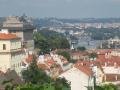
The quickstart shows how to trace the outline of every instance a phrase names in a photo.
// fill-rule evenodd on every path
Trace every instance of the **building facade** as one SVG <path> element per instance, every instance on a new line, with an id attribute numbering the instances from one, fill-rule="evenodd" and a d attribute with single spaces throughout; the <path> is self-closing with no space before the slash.
<path id="1" fill-rule="evenodd" d="M 0 62 L 0 70 L 4 72 L 6 72 L 8 69 L 13 70 L 15 70 L 20 76 L 21 69 L 22 71 L 21 67 L 22 65 L 22 61 L 24 58 L 24 51 L 22 50 L 21 43 L 21 39 L 15 35 L 14 34 L 10 34 L 0 33 L 0 59 L 1 57 Z"/>
<path id="2" fill-rule="evenodd" d="M 14 34 L 21 38 L 22 43 L 22 47 L 29 51 L 33 51 L 34 49 L 34 43 L 33 36 L 33 32 L 35 28 L 34 27 L 31 23 L 31 22 L 28 21 L 24 18 L 23 17 L 11 16 L 12 17 L 8 17 L 7 16 L 6 21 L 3 22 L 2 31 L 2 32 L 6 32 Z"/>

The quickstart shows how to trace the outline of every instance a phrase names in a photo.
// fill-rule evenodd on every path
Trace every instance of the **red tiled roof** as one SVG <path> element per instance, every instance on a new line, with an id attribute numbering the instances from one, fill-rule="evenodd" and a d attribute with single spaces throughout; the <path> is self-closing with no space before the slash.
<path id="1" fill-rule="evenodd" d="M 74 55 L 85 56 L 89 54 L 88 52 L 75 51 L 72 51 L 71 53 L 72 57 Z"/>
<path id="2" fill-rule="evenodd" d="M 98 49 L 94 52 L 96 52 L 100 54 L 102 54 L 111 53 L 112 49 Z"/>
<path id="3" fill-rule="evenodd" d="M 0 33 L 0 40 L 7 40 L 16 39 L 20 39 L 20 38 L 13 34 L 8 33 L 10 34 Z"/>
<path id="4" fill-rule="evenodd" d="M 87 63 L 82 62 L 78 62 L 73 66 L 78 69 L 87 75 L 90 76 L 93 74 L 91 69 L 90 68 Z"/>
<path id="5" fill-rule="evenodd" d="M 106 62 L 107 66 L 114 66 L 115 62 L 116 64 L 116 66 L 120 66 L 120 57 L 118 56 L 110 56 L 109 58 L 105 58 L 105 55 L 98 55 L 98 57 L 96 61 L 99 62 L 102 66 L 106 66 L 105 65 Z"/>

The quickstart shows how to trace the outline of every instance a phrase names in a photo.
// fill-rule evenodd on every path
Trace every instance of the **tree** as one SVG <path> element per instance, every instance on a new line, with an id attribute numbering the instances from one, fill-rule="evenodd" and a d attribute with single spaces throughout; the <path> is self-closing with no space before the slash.
<path id="1" fill-rule="evenodd" d="M 16 90 L 70 90 L 70 85 L 69 81 L 68 83 L 66 79 L 62 78 L 57 78 L 56 80 L 49 83 L 45 83 L 41 85 L 39 84 L 32 84 L 28 83 L 17 87 Z"/>
<path id="2" fill-rule="evenodd" d="M 66 88 L 67 88 L 67 90 L 71 89 L 70 88 L 70 83 L 68 82 L 67 81 L 65 78 L 57 78 L 54 84 L 55 86 L 55 90 L 62 90 Z"/>
<path id="3" fill-rule="evenodd" d="M 66 51 L 58 51 L 57 54 L 60 55 L 64 57 L 69 61 L 70 59 L 70 54 Z"/>
<path id="4" fill-rule="evenodd" d="M 44 30 L 39 31 L 41 32 L 34 33 L 35 48 L 39 48 L 40 50 L 40 52 L 45 53 L 49 53 L 51 49 L 63 49 L 70 48 L 70 45 L 67 39 L 62 35 L 56 32 L 51 31 L 47 30 L 42 31 Z"/>
<path id="5" fill-rule="evenodd" d="M 62 49 L 69 49 L 70 47 L 69 41 L 65 38 L 63 37 L 59 40 L 61 41 L 60 44 L 61 42 L 60 47 Z"/>
<path id="6" fill-rule="evenodd" d="M 48 53 L 50 50 L 50 45 L 46 38 L 42 35 L 39 33 L 34 33 L 34 38 L 35 44 L 35 48 L 39 48 L 40 49 L 40 53 Z"/>
<path id="7" fill-rule="evenodd" d="M 33 84 L 27 84 L 20 86 L 16 87 L 16 90 L 45 90 L 43 85 L 39 85 L 35 84 L 37 85 Z"/>
<path id="8" fill-rule="evenodd" d="M 112 84 L 107 84 L 109 85 L 105 84 L 102 88 L 104 89 L 102 90 L 117 90 L 117 87 L 116 86 Z"/>
<path id="9" fill-rule="evenodd" d="M 97 86 L 96 85 L 95 90 L 119 90 L 116 88 L 118 87 L 112 84 L 106 84 L 102 86 Z"/>
<path id="10" fill-rule="evenodd" d="M 23 79 L 24 79 L 26 83 L 39 84 L 37 83 L 41 84 L 50 82 L 50 77 L 46 75 L 46 73 L 42 70 L 38 68 L 37 63 L 35 59 L 35 57 L 32 63 L 31 63 L 27 69 L 28 70 L 24 70 L 22 73 Z"/>
<path id="11" fill-rule="evenodd" d="M 78 47 L 77 50 L 84 51 L 87 49 L 84 47 Z"/>

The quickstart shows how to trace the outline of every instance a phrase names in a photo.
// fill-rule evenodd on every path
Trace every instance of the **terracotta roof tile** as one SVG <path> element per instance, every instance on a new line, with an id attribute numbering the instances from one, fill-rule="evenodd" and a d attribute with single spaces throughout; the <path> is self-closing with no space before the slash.
<path id="1" fill-rule="evenodd" d="M 7 40 L 16 39 L 20 39 L 20 38 L 13 34 L 8 33 L 10 34 L 0 33 L 0 40 Z"/>
<path id="2" fill-rule="evenodd" d="M 93 74 L 91 69 L 90 68 L 87 63 L 83 62 L 80 63 L 80 62 L 77 63 L 73 66 L 78 69 L 87 75 L 90 76 Z"/>
<path id="3" fill-rule="evenodd" d="M 120 66 L 120 57 L 118 56 L 110 56 L 109 58 L 105 58 L 105 55 L 98 55 L 98 57 L 96 61 L 99 62 L 102 66 L 106 66 L 105 65 L 106 62 L 107 66 L 114 66 L 115 62 L 116 64 L 116 66 Z"/>
<path id="4" fill-rule="evenodd" d="M 97 54 L 102 54 L 111 53 L 112 49 L 97 49 L 95 52 L 99 53 Z"/>

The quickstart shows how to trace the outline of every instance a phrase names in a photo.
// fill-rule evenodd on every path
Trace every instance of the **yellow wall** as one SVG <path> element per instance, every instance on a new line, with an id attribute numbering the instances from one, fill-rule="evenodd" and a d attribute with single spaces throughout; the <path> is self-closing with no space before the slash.
<path id="1" fill-rule="evenodd" d="M 9 68 L 10 68 L 10 58 L 11 58 L 10 54 L 0 54 L 0 70 L 4 71 Z"/>
<path id="2" fill-rule="evenodd" d="M 0 52 L 10 52 L 10 41 L 8 40 L 0 40 Z M 6 50 L 3 50 L 3 44 L 6 44 Z"/>
<path id="3" fill-rule="evenodd" d="M 0 52 L 9 52 L 13 50 L 16 50 L 21 48 L 21 41 L 19 40 L 10 40 L 12 41 L 8 40 L 0 40 Z M 6 50 L 3 50 L 3 44 L 6 44 Z"/>
<path id="4" fill-rule="evenodd" d="M 9 68 L 16 71 L 19 75 L 21 71 L 22 62 L 24 59 L 24 54 L 21 50 L 21 40 L 20 39 L 18 40 L 0 40 L 0 61 L 1 59 L 0 64 L 0 68 L 2 71 L 6 71 L 4 70 Z M 3 44 L 6 44 L 6 50 L 3 50 Z M 17 52 L 14 52 L 15 51 Z"/>

